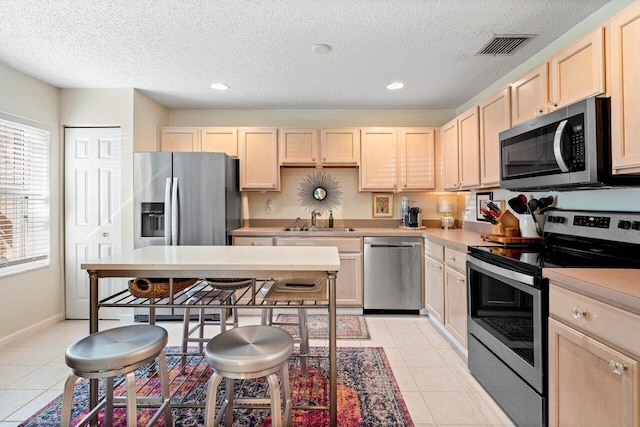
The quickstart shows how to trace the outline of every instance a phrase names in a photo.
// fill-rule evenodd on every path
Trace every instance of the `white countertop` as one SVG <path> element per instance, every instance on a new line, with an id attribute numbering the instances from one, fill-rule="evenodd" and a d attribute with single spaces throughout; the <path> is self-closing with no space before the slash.
<path id="1" fill-rule="evenodd" d="M 89 261 L 81 264 L 81 268 L 85 270 L 146 270 L 169 271 L 187 270 L 208 271 L 272 271 L 276 270 L 291 271 L 337 271 L 341 268 L 337 247 L 318 247 L 254 246 L 148 246 L 101 259 Z"/>

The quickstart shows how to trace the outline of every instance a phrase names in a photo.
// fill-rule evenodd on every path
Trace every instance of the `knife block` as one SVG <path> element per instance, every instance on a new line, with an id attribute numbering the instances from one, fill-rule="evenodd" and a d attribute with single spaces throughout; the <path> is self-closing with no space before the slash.
<path id="1" fill-rule="evenodd" d="M 519 235 L 519 222 L 518 218 L 513 215 L 510 211 L 506 210 L 497 218 L 498 224 L 492 225 L 492 234 L 497 235 L 506 235 L 514 237 Z"/>

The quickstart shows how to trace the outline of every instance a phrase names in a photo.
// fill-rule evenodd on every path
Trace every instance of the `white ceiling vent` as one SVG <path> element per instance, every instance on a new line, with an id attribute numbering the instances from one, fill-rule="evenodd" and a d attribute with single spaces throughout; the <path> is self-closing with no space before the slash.
<path id="1" fill-rule="evenodd" d="M 494 35 L 485 46 L 478 51 L 475 55 L 489 55 L 493 56 L 500 55 L 511 55 L 528 42 L 532 38 L 536 35 Z"/>

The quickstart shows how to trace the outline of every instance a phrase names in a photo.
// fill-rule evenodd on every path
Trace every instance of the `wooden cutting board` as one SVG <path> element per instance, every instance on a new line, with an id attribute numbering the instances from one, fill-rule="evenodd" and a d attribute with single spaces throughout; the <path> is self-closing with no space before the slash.
<path id="1" fill-rule="evenodd" d="M 540 243 L 544 243 L 545 239 L 543 238 L 519 237 L 508 236 L 491 234 L 481 234 L 481 238 L 486 241 L 497 243 L 501 243 L 505 245 L 514 244 L 523 244 Z"/>

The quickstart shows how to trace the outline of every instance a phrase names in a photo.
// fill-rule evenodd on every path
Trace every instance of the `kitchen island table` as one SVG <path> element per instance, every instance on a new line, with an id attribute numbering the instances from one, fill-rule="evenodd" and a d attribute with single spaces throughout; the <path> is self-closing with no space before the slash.
<path id="1" fill-rule="evenodd" d="M 337 373 L 336 342 L 336 275 L 341 267 L 337 247 L 226 246 L 149 246 L 80 264 L 82 269 L 87 270 L 90 280 L 90 334 L 98 331 L 98 313 L 100 307 L 113 307 L 148 306 L 150 323 L 154 323 L 155 307 L 179 307 L 184 301 L 183 292 L 173 292 L 173 279 L 178 278 L 314 278 L 327 280 L 329 321 L 329 377 L 330 397 L 329 401 L 330 425 L 337 426 Z M 99 279 L 111 277 L 160 277 L 169 279 L 169 297 L 160 299 L 133 297 L 127 289 L 99 301 Z M 251 297 L 243 308 L 269 309 L 274 307 L 257 302 L 255 285 Z M 98 402 L 98 380 L 90 380 L 90 407 L 95 407 Z M 323 306 L 316 303 L 314 307 Z"/>

